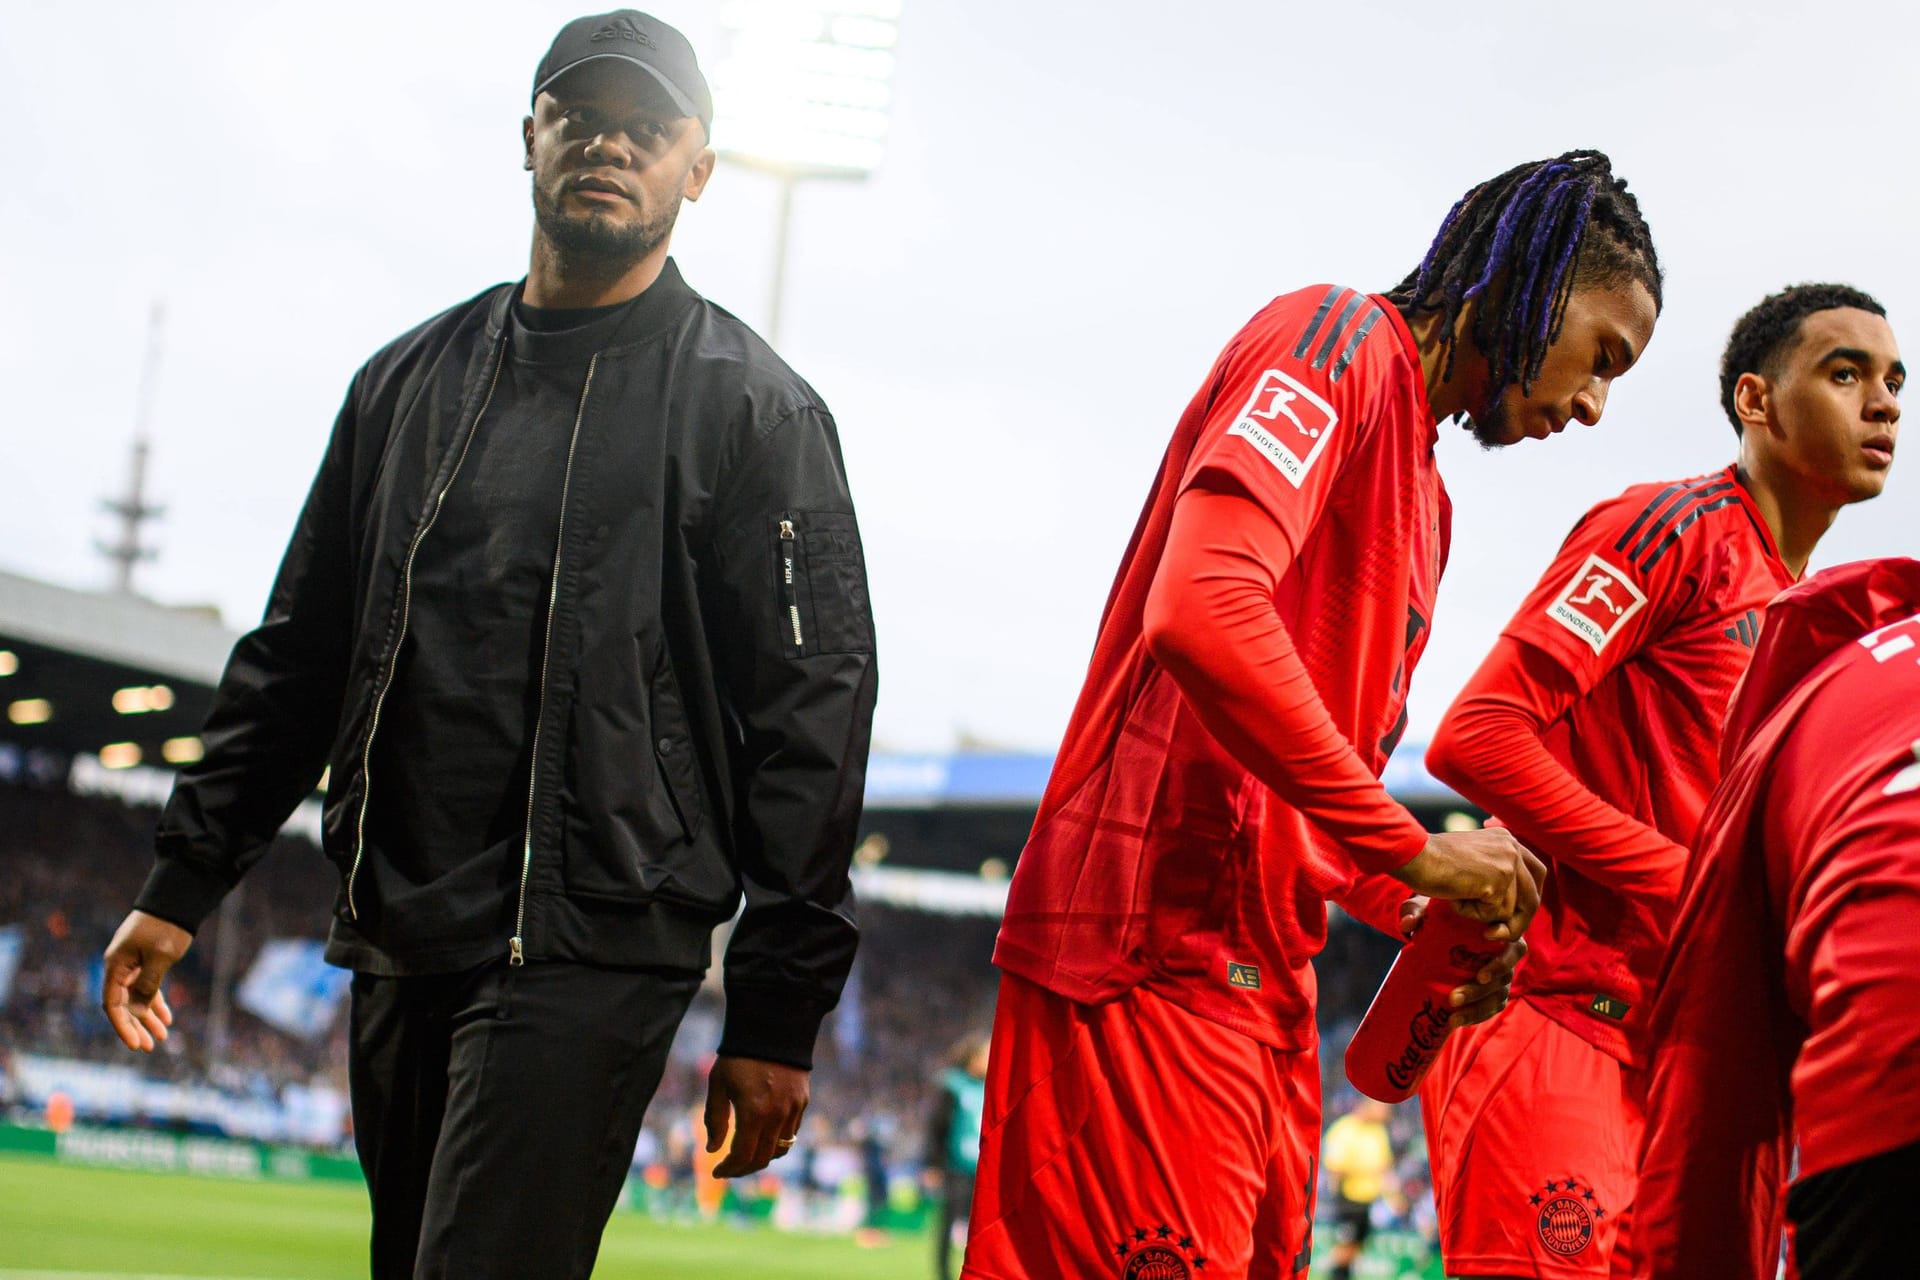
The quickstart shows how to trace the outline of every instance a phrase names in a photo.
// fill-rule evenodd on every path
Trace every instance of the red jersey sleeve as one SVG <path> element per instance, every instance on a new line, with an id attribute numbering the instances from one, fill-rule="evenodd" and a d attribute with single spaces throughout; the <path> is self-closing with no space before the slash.
<path id="1" fill-rule="evenodd" d="M 1671 618 L 1684 574 L 1685 556 L 1634 551 L 1650 514 L 1661 508 L 1660 496 L 1648 494 L 1652 486 L 1641 486 L 1593 507 L 1568 535 L 1557 556 L 1502 633 L 1547 654 L 1568 674 L 1577 696 L 1587 694 L 1610 672 L 1631 659 Z"/>
<path id="2" fill-rule="evenodd" d="M 1318 520 L 1337 476 L 1368 430 L 1368 401 L 1378 375 L 1353 364 L 1362 344 L 1383 318 L 1379 303 L 1365 294 L 1332 286 L 1312 305 L 1312 292 L 1281 298 L 1254 318 L 1236 337 L 1217 365 L 1205 425 L 1188 464 L 1184 487 L 1226 488 L 1246 495 L 1268 513 L 1283 545 L 1282 564 L 1289 564 Z"/>
<path id="3" fill-rule="evenodd" d="M 1395 870 L 1425 848 L 1427 832 L 1385 789 L 1327 711 L 1274 605 L 1279 585 L 1327 503 L 1328 493 L 1365 420 L 1366 379 L 1348 375 L 1354 352 L 1381 316 L 1378 303 L 1354 291 L 1330 289 L 1310 315 L 1295 296 L 1276 303 L 1244 329 L 1217 365 L 1207 413 L 1146 605 L 1147 644 L 1210 733 L 1272 791 L 1319 826 L 1364 870 L 1379 873 Z"/>
<path id="4" fill-rule="evenodd" d="M 1330 897 L 1353 918 L 1398 941 L 1404 939 L 1400 921 L 1400 909 L 1415 896 L 1404 883 L 1388 875 L 1362 873 L 1331 893 Z"/>
<path id="5" fill-rule="evenodd" d="M 1543 743 L 1546 731 L 1614 669 L 1631 659 L 1671 616 L 1682 576 L 1682 557 L 1635 558 L 1620 551 L 1648 509 L 1645 491 L 1637 490 L 1595 507 L 1571 532 L 1559 553 L 1445 716 L 1427 751 L 1429 770 L 1481 807 L 1499 815 L 1523 842 L 1604 885 L 1647 892 L 1669 902 L 1677 896 L 1687 858 L 1684 847 L 1602 799 L 1564 766 Z"/>
<path id="6" fill-rule="evenodd" d="M 1789 1006 L 1803 1017 L 1807 1035 L 1791 1077 L 1804 1172 L 1823 1172 L 1920 1139 L 1920 1121 L 1912 1102 L 1920 1096 L 1920 1026 L 1912 1015 L 1920 1005 L 1920 838 L 1920 744 L 1902 745 L 1897 756 L 1808 841 L 1797 882 L 1787 887 L 1786 986 Z M 1807 809 L 1803 782 L 1775 779 L 1776 807 Z M 1849 747 L 1837 740 L 1825 758 L 1844 758 Z"/>

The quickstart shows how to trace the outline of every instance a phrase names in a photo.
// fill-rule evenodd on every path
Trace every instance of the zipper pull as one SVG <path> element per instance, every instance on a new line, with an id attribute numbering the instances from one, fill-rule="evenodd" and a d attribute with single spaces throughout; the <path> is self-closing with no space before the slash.
<path id="1" fill-rule="evenodd" d="M 779 521 L 779 538 L 781 542 L 783 599 L 787 612 L 795 648 L 804 651 L 805 646 L 795 587 L 795 551 L 797 543 L 793 522 L 789 519 Z"/>
<path id="2" fill-rule="evenodd" d="M 525 965 L 522 937 L 515 936 L 510 939 L 509 946 L 510 950 L 509 959 L 511 968 Z"/>

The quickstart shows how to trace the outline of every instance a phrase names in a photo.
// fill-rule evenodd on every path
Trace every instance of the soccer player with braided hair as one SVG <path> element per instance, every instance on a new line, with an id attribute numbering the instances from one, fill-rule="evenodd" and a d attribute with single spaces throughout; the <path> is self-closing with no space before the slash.
<path id="1" fill-rule="evenodd" d="M 1846 285 L 1809 283 L 1769 296 L 1736 323 L 1721 365 L 1721 401 L 1739 439 L 1737 461 L 1704 477 L 1634 486 L 1584 515 L 1445 718 L 1428 751 L 1431 771 L 1498 818 L 1552 866 L 1530 955 L 1513 983 L 1517 1006 L 1502 1018 L 1448 1039 L 1421 1089 L 1447 1275 L 1459 1278 L 1628 1275 L 1636 1264 L 1635 1216 L 1652 1000 L 1693 837 L 1721 772 L 1721 731 L 1733 690 L 1748 667 L 1768 602 L 1796 581 L 1841 507 L 1879 494 L 1893 458 L 1904 369 L 1881 305 Z M 1664 1273 L 1696 1280 L 1707 1273 L 1691 1266 Z"/>
<path id="2" fill-rule="evenodd" d="M 1377 295 L 1326 283 L 1275 298 L 1227 343 L 1177 427 L 1111 591 L 1087 677 L 1012 888 L 995 958 L 1003 970 L 965 1275 L 980 1280 L 1176 1280 L 1303 1276 L 1309 1263 L 1320 1122 L 1312 960 L 1324 941 L 1327 899 L 1396 935 L 1420 915 L 1416 895 L 1456 900 L 1505 950 L 1456 995 L 1459 1024 L 1490 1018 L 1502 1005 L 1539 892 L 1542 864 L 1505 830 L 1431 835 L 1378 782 L 1404 727 L 1408 682 L 1424 645 L 1452 520 L 1433 454 L 1441 419 L 1460 418 L 1490 447 L 1599 420 L 1610 384 L 1645 350 L 1659 311 L 1660 268 L 1635 202 L 1598 152 L 1574 152 L 1520 167 L 1473 188 L 1450 212 L 1424 261 L 1398 290 Z"/>

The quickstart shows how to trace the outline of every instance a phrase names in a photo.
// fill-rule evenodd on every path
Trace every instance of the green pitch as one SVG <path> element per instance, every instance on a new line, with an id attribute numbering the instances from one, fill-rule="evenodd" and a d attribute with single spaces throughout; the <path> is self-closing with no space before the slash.
<path id="1" fill-rule="evenodd" d="M 0 1280 L 54 1280 L 58 1272 L 79 1272 L 88 1280 L 144 1280 L 160 1276 L 261 1280 L 333 1280 L 366 1274 L 367 1209 L 364 1190 L 350 1185 L 249 1182 L 93 1169 L 33 1159 L 0 1159 Z M 632 1214 L 616 1214 L 605 1237 L 595 1280 L 743 1280 L 912 1280 L 931 1275 L 930 1244 L 921 1238 L 900 1238 L 877 1248 L 861 1248 L 841 1238 L 656 1223 Z"/>
<path id="2" fill-rule="evenodd" d="M 367 1207 L 363 1189 L 351 1184 L 255 1182 L 97 1169 L 33 1158 L 0 1157 L 0 1280 L 334 1280 L 366 1274 Z M 932 1280 L 931 1245 L 923 1236 L 899 1236 L 878 1247 L 860 1248 L 849 1239 L 726 1227 L 673 1225 L 619 1212 L 609 1224 L 594 1277 L 600 1280 Z M 1372 1246 L 1355 1271 L 1364 1280 L 1440 1276 L 1437 1262 L 1421 1256 L 1392 1256 Z"/>

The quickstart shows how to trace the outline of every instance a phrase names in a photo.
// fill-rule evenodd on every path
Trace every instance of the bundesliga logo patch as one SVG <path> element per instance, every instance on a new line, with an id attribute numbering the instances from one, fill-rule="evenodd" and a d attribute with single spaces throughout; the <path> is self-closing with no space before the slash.
<path id="1" fill-rule="evenodd" d="M 1297 489 L 1325 447 L 1338 419 L 1332 407 L 1308 387 L 1279 369 L 1266 370 L 1228 433 L 1245 438 Z"/>
<path id="2" fill-rule="evenodd" d="M 1598 654 L 1631 617 L 1647 604 L 1648 597 L 1619 570 L 1596 554 L 1590 554 L 1580 569 L 1547 611 L 1551 617 L 1583 640 Z"/>

